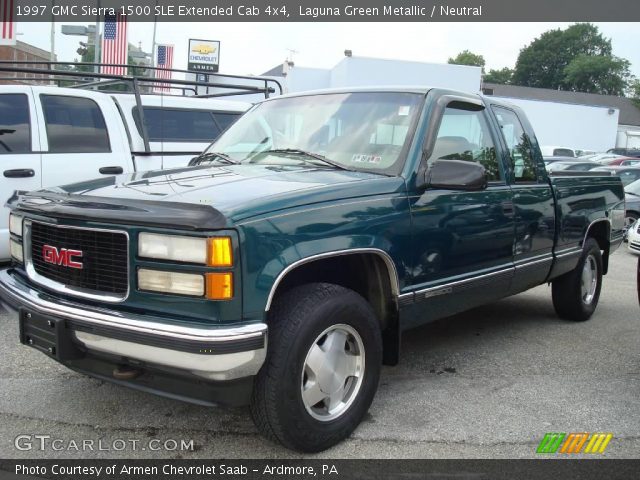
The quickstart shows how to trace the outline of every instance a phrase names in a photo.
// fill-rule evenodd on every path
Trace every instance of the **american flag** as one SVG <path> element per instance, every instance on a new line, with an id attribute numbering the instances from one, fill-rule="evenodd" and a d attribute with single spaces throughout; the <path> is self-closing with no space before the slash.
<path id="1" fill-rule="evenodd" d="M 0 18 L 1 28 L 0 45 L 15 45 L 16 41 L 15 34 L 15 22 L 13 21 L 14 9 L 14 0 L 0 0 Z"/>
<path id="2" fill-rule="evenodd" d="M 128 57 L 127 24 L 126 16 L 118 14 L 118 15 L 105 15 L 104 28 L 101 51 L 101 63 L 106 64 L 115 64 L 126 65 Z M 101 66 L 101 73 L 119 75 L 125 75 L 127 70 L 126 66 L 119 67 Z"/>
<path id="3" fill-rule="evenodd" d="M 156 67 L 163 69 L 159 70 L 155 70 L 155 78 L 172 79 L 172 74 L 173 60 L 174 45 L 158 45 L 156 55 Z M 157 83 L 155 89 L 157 92 L 167 92 L 171 90 L 169 84 L 163 83 Z"/>

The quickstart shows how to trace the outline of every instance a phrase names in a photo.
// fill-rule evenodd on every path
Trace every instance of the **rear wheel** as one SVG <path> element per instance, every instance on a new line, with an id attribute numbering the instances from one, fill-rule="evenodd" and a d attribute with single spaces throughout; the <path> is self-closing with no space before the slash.
<path id="1" fill-rule="evenodd" d="M 251 406 L 252 417 L 261 433 L 289 448 L 305 452 L 317 452 L 328 448 L 350 435 L 360 422 L 370 406 L 376 391 L 382 362 L 382 344 L 379 324 L 371 306 L 357 293 L 337 285 L 317 283 L 297 287 L 286 293 L 275 302 L 270 315 L 268 353 L 265 363 L 256 378 Z"/>
<path id="2" fill-rule="evenodd" d="M 581 257 L 575 269 L 556 279 L 552 282 L 552 295 L 554 307 L 558 315 L 562 318 L 577 321 L 584 321 L 589 319 L 596 309 L 600 294 L 602 282 L 602 258 L 599 244 L 592 238 L 586 238 Z"/>

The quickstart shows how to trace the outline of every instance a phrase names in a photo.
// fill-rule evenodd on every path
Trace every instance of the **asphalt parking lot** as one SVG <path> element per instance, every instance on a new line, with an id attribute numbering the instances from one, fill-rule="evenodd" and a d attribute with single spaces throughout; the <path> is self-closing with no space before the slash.
<path id="1" fill-rule="evenodd" d="M 640 457 L 640 318 L 635 280 L 636 260 L 624 246 L 612 257 L 610 273 L 605 280 L 599 307 L 592 320 L 581 324 L 562 321 L 555 316 L 547 286 L 420 328 L 405 335 L 400 366 L 384 368 L 379 392 L 365 421 L 347 441 L 315 457 L 344 458 L 472 458 L 535 457 L 535 450 L 545 432 L 611 432 L 614 436 L 604 456 L 634 458 Z M 0 319 L 0 458 L 155 458 L 296 458 L 300 456 L 260 438 L 251 421 L 247 409 L 212 409 L 169 400 L 107 384 L 66 370 L 40 353 L 18 344 L 17 323 L 4 312 Z M 13 440 L 20 435 L 49 435 L 61 450 L 46 449 L 17 450 Z M 167 450 L 157 451 L 142 447 L 151 439 L 157 439 L 156 448 L 166 440 L 193 440 L 194 451 L 178 451 L 170 441 Z M 93 439 L 95 449 L 80 453 L 72 446 Z M 138 449 L 117 450 L 124 440 L 138 440 Z"/>

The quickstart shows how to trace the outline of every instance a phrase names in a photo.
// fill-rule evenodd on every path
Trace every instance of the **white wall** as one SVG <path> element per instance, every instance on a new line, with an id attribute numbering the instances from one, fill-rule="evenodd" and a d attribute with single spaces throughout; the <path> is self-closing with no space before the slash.
<path id="1" fill-rule="evenodd" d="M 360 57 L 344 57 L 335 67 L 326 70 L 294 66 L 286 77 L 287 91 L 292 93 L 308 90 L 331 88 L 352 87 L 407 85 L 414 86 L 426 86 L 448 88 L 475 93 L 479 92 L 481 81 L 481 68 L 456 65 L 427 63 Z"/>
<path id="2" fill-rule="evenodd" d="M 508 98 L 503 99 L 520 107 L 524 110 L 536 133 L 537 138 L 541 146 L 559 146 L 604 152 L 616 145 L 618 128 L 619 110 L 613 109 L 613 114 L 609 113 L 609 107 L 589 106 Z"/>
<path id="3" fill-rule="evenodd" d="M 331 88 L 331 70 L 325 69 L 293 66 L 289 71 L 287 77 L 283 81 L 286 87 L 286 92 L 291 93 L 319 89 Z"/>

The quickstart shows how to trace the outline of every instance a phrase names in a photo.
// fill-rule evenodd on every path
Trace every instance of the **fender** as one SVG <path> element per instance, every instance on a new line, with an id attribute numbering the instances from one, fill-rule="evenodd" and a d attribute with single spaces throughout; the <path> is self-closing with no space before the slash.
<path id="1" fill-rule="evenodd" d="M 265 308 L 265 313 L 270 310 L 271 304 L 279 285 L 288 273 L 300 266 L 311 262 L 331 257 L 367 253 L 377 254 L 383 261 L 386 267 L 390 282 L 392 293 L 397 300 L 400 290 L 397 270 L 393 261 L 388 253 L 378 248 L 353 248 L 355 249 L 338 250 L 314 255 L 300 259 L 286 267 L 276 278 L 270 290 Z"/>

